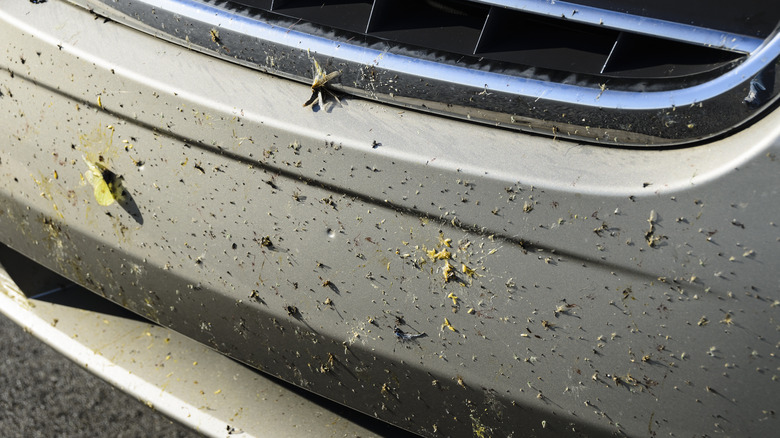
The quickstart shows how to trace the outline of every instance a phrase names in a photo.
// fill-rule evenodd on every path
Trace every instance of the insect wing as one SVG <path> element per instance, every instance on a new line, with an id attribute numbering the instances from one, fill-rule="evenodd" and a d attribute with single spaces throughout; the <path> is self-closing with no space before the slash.
<path id="1" fill-rule="evenodd" d="M 115 195 L 104 178 L 102 170 L 96 165 L 85 159 L 88 169 L 84 174 L 86 181 L 93 186 L 95 198 L 99 205 L 104 206 L 108 206 L 112 204 L 116 201 Z"/>

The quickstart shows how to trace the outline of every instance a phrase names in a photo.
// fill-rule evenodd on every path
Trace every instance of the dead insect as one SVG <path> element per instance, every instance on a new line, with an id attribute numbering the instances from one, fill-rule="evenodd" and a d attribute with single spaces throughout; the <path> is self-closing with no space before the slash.
<path id="1" fill-rule="evenodd" d="M 269 236 L 263 236 L 261 240 L 261 246 L 270 248 L 273 247 L 273 243 L 271 241 Z"/>
<path id="2" fill-rule="evenodd" d="M 324 198 L 323 198 L 319 201 L 325 204 L 328 205 L 334 209 L 336 209 L 337 205 L 333 199 L 331 194 L 331 196 Z"/>
<path id="3" fill-rule="evenodd" d="M 569 310 L 572 308 L 578 306 L 575 304 L 570 304 L 567 303 L 557 306 L 554 312 L 554 316 L 557 317 L 561 314 L 568 314 Z"/>
<path id="4" fill-rule="evenodd" d="M 399 340 L 406 341 L 426 336 L 426 334 L 425 333 L 413 334 L 404 332 L 403 330 L 396 326 L 395 328 L 394 326 L 394 334 Z"/>
<path id="5" fill-rule="evenodd" d="M 340 102 L 337 96 L 324 87 L 327 83 L 341 74 L 341 71 L 335 71 L 328 73 L 323 70 L 315 59 L 313 59 L 314 65 L 314 75 L 311 87 L 312 91 L 312 96 L 302 105 L 305 107 L 311 105 L 315 102 L 318 102 L 321 109 L 325 109 L 323 96 L 322 92 L 324 91 L 330 94 L 340 105 Z"/>
<path id="6" fill-rule="evenodd" d="M 122 184 L 122 178 L 106 168 L 103 164 L 91 162 L 84 156 L 83 159 L 88 169 L 83 175 L 87 182 L 93 186 L 94 196 L 99 205 L 104 206 L 108 206 L 115 202 L 123 200 L 124 190 Z"/>
<path id="7" fill-rule="evenodd" d="M 211 40 L 218 45 L 222 43 L 221 42 L 219 32 L 217 29 L 211 29 L 209 33 Z"/>
<path id="8" fill-rule="evenodd" d="M 256 301 L 264 304 L 265 303 L 263 299 L 260 297 L 259 293 L 260 292 L 256 290 L 252 290 L 249 295 L 249 298 Z"/>

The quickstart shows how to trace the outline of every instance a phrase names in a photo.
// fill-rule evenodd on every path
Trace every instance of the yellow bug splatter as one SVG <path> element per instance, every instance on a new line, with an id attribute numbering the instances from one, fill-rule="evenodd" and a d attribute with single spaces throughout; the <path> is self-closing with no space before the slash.
<path id="1" fill-rule="evenodd" d="M 462 264 L 461 269 L 461 271 L 469 277 L 473 278 L 477 275 L 475 270 L 471 268 L 464 264 Z"/>
<path id="2" fill-rule="evenodd" d="M 459 298 L 452 293 L 451 293 L 446 297 L 449 298 L 452 300 L 454 306 L 457 306 Z"/>
<path id="3" fill-rule="evenodd" d="M 447 260 L 451 258 L 451 254 L 448 250 L 444 249 L 438 252 L 435 249 L 426 251 L 430 259 L 434 261 L 439 260 Z"/>
<path id="4" fill-rule="evenodd" d="M 104 206 L 109 206 L 121 198 L 123 191 L 120 179 L 118 178 L 100 164 L 96 163 L 92 163 L 84 157 L 82 157 L 88 168 L 84 175 L 87 182 L 93 186 L 94 194 L 95 198 L 99 205 Z M 107 180 L 108 175 L 112 176 Z"/>
<path id="5" fill-rule="evenodd" d="M 448 262 L 447 263 L 445 267 L 444 266 L 443 274 L 445 282 L 449 282 L 451 280 L 455 277 L 455 267 Z"/>
<path id="6" fill-rule="evenodd" d="M 451 242 L 452 244 L 452 239 L 450 238 L 444 238 L 444 236 L 441 232 L 439 235 L 439 244 L 443 246 L 449 247 L 451 248 L 452 247 Z"/>
<path id="7" fill-rule="evenodd" d="M 445 318 L 441 328 L 442 328 L 442 331 L 445 328 L 447 328 L 452 331 L 455 332 L 457 331 L 452 325 L 448 319 L 446 318 Z"/>

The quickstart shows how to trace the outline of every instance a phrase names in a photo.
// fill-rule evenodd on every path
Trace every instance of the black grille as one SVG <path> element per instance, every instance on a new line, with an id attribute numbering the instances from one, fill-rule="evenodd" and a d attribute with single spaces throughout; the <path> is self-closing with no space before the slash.
<path id="1" fill-rule="evenodd" d="M 612 78 L 634 78 L 657 79 L 700 74 L 732 64 L 745 55 L 740 51 L 670 40 L 658 35 L 609 28 L 602 23 L 586 24 L 575 21 L 577 10 L 555 17 L 522 10 L 523 1 L 503 3 L 513 4 L 515 8 L 498 6 L 489 2 L 457 0 L 233 0 L 234 3 L 369 37 L 406 45 L 418 49 L 441 51 L 476 58 L 486 62 L 493 61 Z"/>

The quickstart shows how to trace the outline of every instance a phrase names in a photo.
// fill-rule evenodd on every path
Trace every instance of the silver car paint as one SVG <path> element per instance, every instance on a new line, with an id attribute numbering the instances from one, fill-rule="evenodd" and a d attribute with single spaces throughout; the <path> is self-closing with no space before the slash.
<path id="1" fill-rule="evenodd" d="M 122 305 L 256 367 L 369 414 L 428 436 L 553 436 L 711 434 L 765 436 L 776 428 L 780 232 L 778 218 L 780 112 L 774 112 L 738 134 L 696 147 L 663 151 L 608 148 L 525 135 L 346 98 L 326 112 L 300 108 L 311 92 L 308 87 L 232 65 L 154 39 L 55 1 L 42 5 L 4 1 L 0 37 L 8 42 L 0 63 L 10 73 L 0 78 L 0 178 L 0 240 Z M 126 198 L 105 208 L 97 204 L 91 186 L 84 182 L 85 160 L 99 162 L 122 179 Z M 405 342 L 394 335 L 395 326 L 424 337 Z"/>

